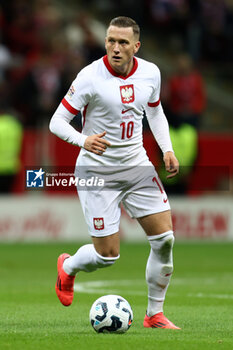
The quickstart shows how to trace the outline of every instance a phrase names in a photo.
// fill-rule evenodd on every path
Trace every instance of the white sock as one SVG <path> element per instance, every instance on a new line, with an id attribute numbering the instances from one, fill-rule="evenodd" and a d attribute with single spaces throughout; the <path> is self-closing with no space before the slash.
<path id="1" fill-rule="evenodd" d="M 97 253 L 95 249 L 93 244 L 87 244 L 78 249 L 78 251 L 72 256 L 68 258 L 64 261 L 63 268 L 66 273 L 70 275 L 74 275 L 78 272 L 80 271 L 91 272 L 97 270 L 95 269 L 106 267 L 111 265 L 121 256 L 113 257 L 104 257 Z"/>
<path id="2" fill-rule="evenodd" d="M 148 287 L 148 300 L 147 315 L 150 317 L 160 312 L 163 312 L 163 306 L 167 289 L 170 281 L 171 275 L 173 271 L 173 263 L 172 250 L 174 239 L 173 231 L 167 231 L 167 232 L 154 236 L 148 236 L 148 239 L 151 246 L 151 249 L 146 268 L 146 279 Z"/>

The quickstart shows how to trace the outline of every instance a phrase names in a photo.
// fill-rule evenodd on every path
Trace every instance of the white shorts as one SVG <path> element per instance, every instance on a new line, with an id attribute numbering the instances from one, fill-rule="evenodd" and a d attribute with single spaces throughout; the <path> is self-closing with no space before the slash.
<path id="1" fill-rule="evenodd" d="M 89 168 L 88 170 L 82 171 L 82 177 L 89 178 L 93 176 L 103 177 L 105 181 L 104 186 L 90 189 L 77 187 L 82 208 L 90 235 L 96 237 L 104 237 L 115 233 L 119 231 L 121 212 L 121 203 L 123 203 L 124 207 L 129 215 L 133 218 L 139 218 L 147 215 L 170 210 L 170 205 L 168 199 L 158 175 L 153 166 L 141 167 L 114 169 L 111 167 L 111 171 L 106 171 L 103 175 L 103 170 L 97 171 Z M 81 176 L 81 172 L 76 171 L 76 176 Z"/>

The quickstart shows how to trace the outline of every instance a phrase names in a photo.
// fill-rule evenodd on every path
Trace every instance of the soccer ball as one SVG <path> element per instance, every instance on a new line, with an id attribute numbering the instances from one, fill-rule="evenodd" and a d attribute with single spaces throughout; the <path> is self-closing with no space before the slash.
<path id="1" fill-rule="evenodd" d="M 118 295 L 105 295 L 96 300 L 93 304 L 90 310 L 90 316 L 89 314 L 91 324 L 94 329 L 97 333 L 125 333 L 130 327 L 132 323 L 133 319 L 133 312 L 130 305 L 127 300 L 122 297 Z"/>

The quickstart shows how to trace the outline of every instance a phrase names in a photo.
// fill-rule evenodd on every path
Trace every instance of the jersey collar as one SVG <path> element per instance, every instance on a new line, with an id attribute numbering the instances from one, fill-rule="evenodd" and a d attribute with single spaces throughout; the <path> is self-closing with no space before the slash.
<path id="1" fill-rule="evenodd" d="M 119 73 L 115 72 L 109 63 L 107 56 L 106 54 L 103 58 L 104 63 L 109 72 L 114 76 L 118 77 L 125 80 L 126 79 L 133 75 L 137 69 L 138 67 L 138 62 L 136 58 L 134 57 L 133 56 L 134 63 L 133 67 L 129 74 L 127 76 L 123 76 Z"/>

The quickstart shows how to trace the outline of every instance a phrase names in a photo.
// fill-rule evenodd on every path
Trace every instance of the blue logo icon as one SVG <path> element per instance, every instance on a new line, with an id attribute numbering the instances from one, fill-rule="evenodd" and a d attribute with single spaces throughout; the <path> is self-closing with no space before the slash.
<path id="1" fill-rule="evenodd" d="M 44 187 L 44 176 L 45 172 L 41 170 L 43 169 L 41 168 L 38 170 L 27 170 L 26 173 L 26 187 L 29 188 L 40 188 Z"/>

